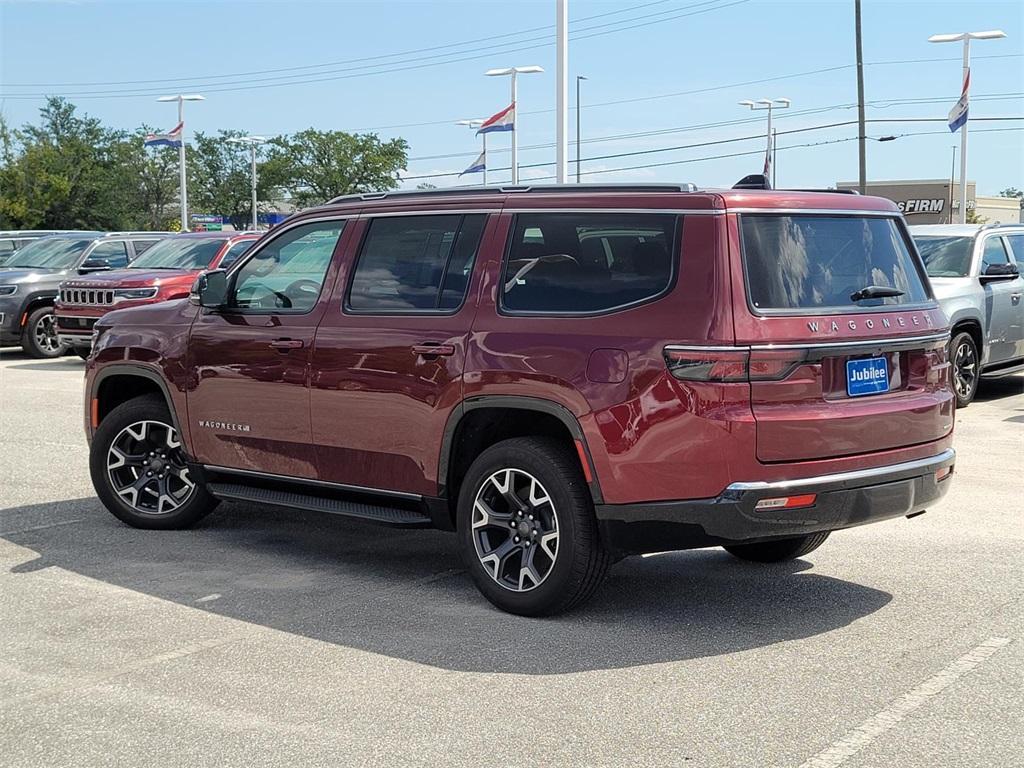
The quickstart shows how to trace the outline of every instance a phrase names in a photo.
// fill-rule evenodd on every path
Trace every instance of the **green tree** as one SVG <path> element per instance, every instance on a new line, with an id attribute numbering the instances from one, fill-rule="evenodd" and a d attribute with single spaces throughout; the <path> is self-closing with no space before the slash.
<path id="1" fill-rule="evenodd" d="M 178 154 L 176 149 L 171 147 L 145 148 L 144 137 L 151 130 L 144 125 L 133 134 L 116 143 L 113 149 L 115 168 L 118 177 L 115 189 L 117 207 L 121 212 L 122 227 L 129 229 L 165 230 L 179 217 L 178 191 Z"/>
<path id="2" fill-rule="evenodd" d="M 1024 191 L 1021 190 L 1015 187 L 1009 187 L 999 192 L 999 196 L 1003 197 L 1012 198 L 1019 198 L 1024 199 Z"/>
<path id="3" fill-rule="evenodd" d="M 240 131 L 222 130 L 215 135 L 196 133 L 188 151 L 189 187 L 190 207 L 192 211 L 227 216 L 236 227 L 245 227 L 251 220 L 251 157 L 249 146 L 230 143 L 228 139 L 246 135 Z M 257 195 L 259 200 L 264 202 L 274 195 L 272 180 L 264 176 L 257 162 Z"/>
<path id="4" fill-rule="evenodd" d="M 98 119 L 77 114 L 75 107 L 62 98 L 52 97 L 40 111 L 40 123 L 9 132 L 5 129 L 3 166 L 0 170 L 0 226 L 8 228 L 117 228 L 121 217 L 115 201 L 116 164 L 113 150 L 116 143 L 124 138 L 123 134 L 105 128 Z"/>
<path id="5" fill-rule="evenodd" d="M 272 140 L 264 172 L 268 182 L 285 190 L 299 207 L 325 202 L 338 195 L 393 189 L 398 186 L 398 174 L 407 168 L 408 145 L 401 137 L 383 143 L 376 134 L 352 134 L 340 131 L 319 131 L 311 128 L 290 136 L 281 136 Z"/>

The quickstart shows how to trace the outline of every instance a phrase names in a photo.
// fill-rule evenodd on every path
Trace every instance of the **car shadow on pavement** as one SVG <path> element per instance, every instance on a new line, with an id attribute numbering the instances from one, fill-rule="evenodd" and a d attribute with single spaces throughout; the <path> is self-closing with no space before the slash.
<path id="1" fill-rule="evenodd" d="M 30 358 L 26 358 L 27 362 L 14 364 L 7 367 L 11 370 L 32 370 L 56 372 L 77 371 L 84 372 L 85 367 L 85 363 L 79 356 L 73 355 L 43 360 L 33 360 Z M 2 359 L 10 359 L 6 357 Z"/>
<path id="2" fill-rule="evenodd" d="M 322 641 L 456 671 L 550 674 L 621 668 L 731 653 L 830 632 L 881 609 L 892 599 L 889 593 L 814 572 L 807 560 L 767 566 L 740 562 L 718 549 L 626 559 L 613 567 L 606 582 L 589 603 L 572 613 L 548 620 L 517 617 L 498 612 L 477 593 L 459 559 L 452 533 L 392 530 L 338 517 L 241 504 L 225 504 L 191 531 L 145 532 L 124 526 L 107 513 L 94 498 L 73 501 L 0 510 L 0 536 L 39 555 L 9 569 L 13 575 L 27 575 L 44 568 L 60 568 L 113 585 L 214 614 Z"/>
<path id="3" fill-rule="evenodd" d="M 1017 395 L 1024 393 L 1024 375 L 1018 374 L 994 379 L 982 379 L 979 383 L 975 396 L 975 401 L 984 402 Z"/>

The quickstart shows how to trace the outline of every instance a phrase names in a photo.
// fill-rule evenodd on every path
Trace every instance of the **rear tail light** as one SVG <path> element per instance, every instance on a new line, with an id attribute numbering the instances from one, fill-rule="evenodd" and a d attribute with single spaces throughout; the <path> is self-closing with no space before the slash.
<path id="1" fill-rule="evenodd" d="M 793 496 L 777 497 L 762 499 L 757 502 L 755 506 L 755 510 L 762 511 L 766 510 L 787 509 L 799 508 L 813 506 L 816 500 L 816 494 L 803 494 Z"/>
<path id="2" fill-rule="evenodd" d="M 671 375 L 680 380 L 699 381 L 740 382 L 784 379 L 806 359 L 806 349 L 754 349 L 705 347 L 667 347 L 664 351 L 665 361 Z"/>

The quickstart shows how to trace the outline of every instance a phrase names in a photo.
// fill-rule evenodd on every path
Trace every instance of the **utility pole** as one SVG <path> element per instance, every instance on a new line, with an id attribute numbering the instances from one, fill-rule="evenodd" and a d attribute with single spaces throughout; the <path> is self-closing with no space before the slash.
<path id="1" fill-rule="evenodd" d="M 948 223 L 953 224 L 953 194 L 955 177 L 956 159 L 957 148 L 954 144 L 952 147 L 952 157 L 949 192 L 949 206 Z"/>
<path id="2" fill-rule="evenodd" d="M 858 143 L 859 165 L 858 190 L 863 196 L 866 192 L 866 145 L 865 106 L 863 68 L 861 0 L 855 0 L 856 67 L 857 75 L 858 105 Z"/>
<path id="3" fill-rule="evenodd" d="M 568 0 L 556 0 L 556 168 L 556 183 L 563 184 L 567 183 L 568 163 Z"/>
<path id="4" fill-rule="evenodd" d="M 580 184 L 581 178 L 581 85 L 581 81 L 589 79 L 585 76 L 577 74 L 576 79 L 576 182 Z"/>

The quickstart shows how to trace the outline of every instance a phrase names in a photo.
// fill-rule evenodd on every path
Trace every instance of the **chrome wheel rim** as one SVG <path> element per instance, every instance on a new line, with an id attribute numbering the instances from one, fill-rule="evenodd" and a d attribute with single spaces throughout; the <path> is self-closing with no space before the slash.
<path id="1" fill-rule="evenodd" d="M 58 336 L 54 314 L 45 314 L 36 323 L 33 329 L 33 333 L 37 346 L 46 352 L 54 353 L 60 350 L 61 346 Z"/>
<path id="2" fill-rule="evenodd" d="M 481 483 L 475 497 L 472 516 L 472 536 L 478 561 L 492 580 L 505 589 L 514 592 L 528 592 L 540 586 L 550 574 L 557 558 L 559 537 L 557 512 L 550 495 L 535 477 L 521 469 L 505 468 L 493 473 Z"/>
<path id="3" fill-rule="evenodd" d="M 169 514 L 177 510 L 191 498 L 195 490 L 195 484 L 191 479 L 176 431 L 172 426 L 156 420 L 146 420 L 136 422 L 122 429 L 111 443 L 107 457 L 107 474 L 112 488 L 122 501 L 137 512 L 153 515 Z"/>
<path id="4" fill-rule="evenodd" d="M 957 393 L 962 399 L 969 397 L 974 387 L 977 377 L 977 365 L 976 354 L 972 345 L 964 340 L 957 348 L 954 357 L 954 376 Z"/>

